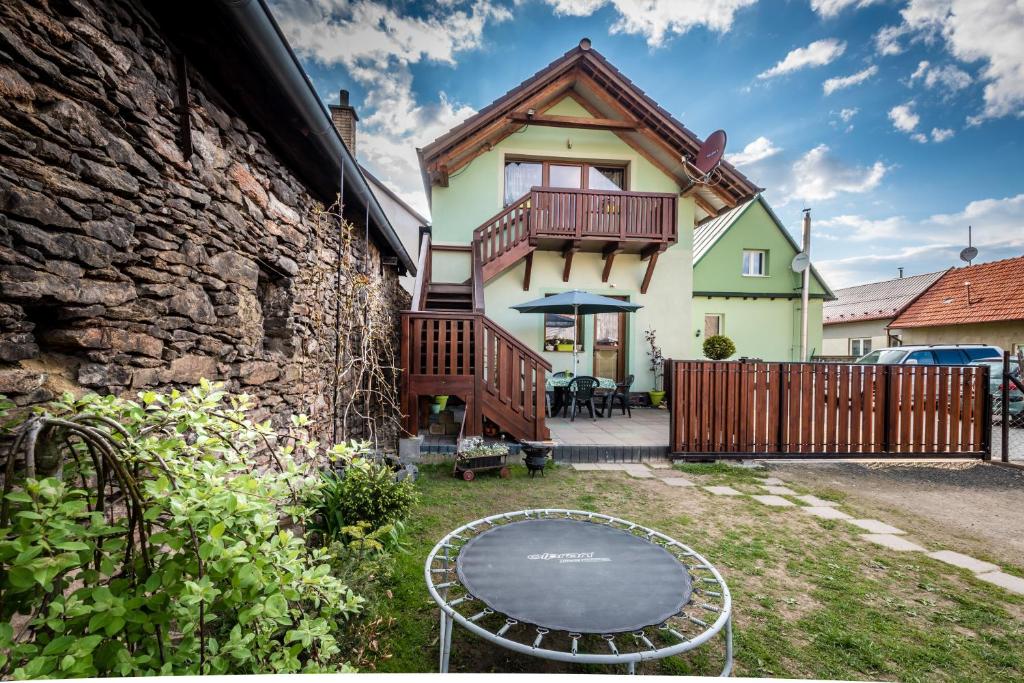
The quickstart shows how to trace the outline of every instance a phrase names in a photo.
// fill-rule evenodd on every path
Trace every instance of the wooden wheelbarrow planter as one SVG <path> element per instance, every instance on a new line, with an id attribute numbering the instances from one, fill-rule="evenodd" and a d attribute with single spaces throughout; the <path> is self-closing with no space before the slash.
<path id="1" fill-rule="evenodd" d="M 500 478 L 509 478 L 510 470 L 507 464 L 508 453 L 500 455 L 465 456 L 457 454 L 454 465 L 453 475 L 467 481 L 473 480 L 478 472 L 498 470 Z"/>

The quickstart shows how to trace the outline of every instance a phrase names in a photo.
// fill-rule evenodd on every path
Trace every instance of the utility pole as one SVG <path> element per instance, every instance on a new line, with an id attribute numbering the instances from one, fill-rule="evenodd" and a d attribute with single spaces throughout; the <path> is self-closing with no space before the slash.
<path id="1" fill-rule="evenodd" d="M 802 272 L 801 321 L 801 361 L 808 361 L 808 317 L 810 274 L 810 251 L 811 227 L 810 209 L 803 209 L 803 237 L 802 252 L 808 259 L 807 266 Z"/>

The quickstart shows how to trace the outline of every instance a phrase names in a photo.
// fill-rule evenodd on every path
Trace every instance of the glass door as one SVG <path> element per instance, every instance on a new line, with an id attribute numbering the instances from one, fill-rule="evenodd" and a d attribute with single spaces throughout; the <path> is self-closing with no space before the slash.
<path id="1" fill-rule="evenodd" d="M 598 377 L 603 377 L 614 379 L 617 383 L 625 380 L 626 331 L 626 313 L 601 313 L 594 316 L 593 374 Z M 625 300 L 624 295 L 609 298 Z"/>

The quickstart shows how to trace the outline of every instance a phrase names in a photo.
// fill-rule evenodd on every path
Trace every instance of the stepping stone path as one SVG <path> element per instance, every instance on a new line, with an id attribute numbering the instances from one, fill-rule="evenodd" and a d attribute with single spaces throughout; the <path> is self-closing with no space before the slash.
<path id="1" fill-rule="evenodd" d="M 724 496 L 739 496 L 743 495 L 741 492 L 728 486 L 706 486 L 702 488 L 715 495 Z"/>
<path id="2" fill-rule="evenodd" d="M 818 507 L 810 506 L 808 507 L 803 507 L 800 509 L 804 512 L 823 519 L 838 519 L 847 520 L 851 519 L 851 516 L 833 507 Z"/>
<path id="3" fill-rule="evenodd" d="M 794 506 L 796 505 L 787 499 L 777 495 L 752 495 L 751 498 L 765 505 L 777 507 L 785 507 Z"/>
<path id="4" fill-rule="evenodd" d="M 798 495 L 794 497 L 810 506 L 817 507 L 838 507 L 839 503 L 819 498 L 813 495 Z"/>
<path id="5" fill-rule="evenodd" d="M 871 533 L 901 535 L 906 533 L 902 530 L 874 519 L 849 519 L 848 522 L 862 529 Z"/>
<path id="6" fill-rule="evenodd" d="M 926 553 L 929 558 L 972 572 L 976 578 L 998 586 L 1010 592 L 1024 595 L 1024 579 L 1001 571 L 998 566 L 951 550 L 928 551 L 923 547 L 905 538 L 903 530 L 874 519 L 855 519 L 839 509 L 840 504 L 808 494 L 800 495 L 785 485 L 784 481 L 775 477 L 767 477 L 761 481 L 761 487 L 767 491 L 767 495 L 749 495 L 751 499 L 768 506 L 777 507 L 798 507 L 787 496 L 803 503 L 799 508 L 805 513 L 822 519 L 843 520 L 869 533 L 860 534 L 860 538 L 895 551 Z M 685 477 L 677 476 L 669 463 L 660 461 L 645 463 L 572 463 L 572 468 L 577 471 L 622 471 L 634 478 L 647 479 L 657 478 L 668 486 L 679 488 L 695 487 L 694 483 Z M 700 487 L 714 495 L 738 497 L 748 495 L 729 486 L 718 485 Z"/>
<path id="7" fill-rule="evenodd" d="M 953 551 L 944 550 L 935 552 L 928 553 L 928 556 L 948 564 L 969 570 L 977 574 L 993 572 L 997 572 L 999 568 L 997 565 L 979 560 Z"/>
<path id="8" fill-rule="evenodd" d="M 765 485 L 764 487 L 770 494 L 781 495 L 786 495 L 795 496 L 796 492 L 785 486 L 779 485 Z"/>
<path id="9" fill-rule="evenodd" d="M 924 552 L 926 548 L 911 542 L 900 536 L 889 534 L 862 534 L 861 538 L 895 551 L 908 552 Z"/>

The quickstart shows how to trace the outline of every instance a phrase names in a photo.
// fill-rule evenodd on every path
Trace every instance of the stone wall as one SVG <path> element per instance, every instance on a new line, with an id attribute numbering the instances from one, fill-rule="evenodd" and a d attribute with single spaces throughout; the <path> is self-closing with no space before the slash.
<path id="1" fill-rule="evenodd" d="M 127 393 L 193 384 L 203 377 L 227 382 L 229 390 L 253 393 L 266 413 L 280 420 L 293 411 L 312 416 L 319 439 L 334 437 L 335 395 L 350 395 L 355 387 L 337 385 L 336 348 L 339 335 L 335 292 L 350 291 L 355 264 L 371 263 L 365 270 L 395 312 L 406 303 L 393 268 L 380 268 L 380 254 L 354 229 L 347 262 L 338 281 L 340 235 L 338 218 L 321 214 L 321 206 L 269 149 L 266 141 L 192 69 L 189 109 L 193 154 L 184 159 L 180 146 L 175 61 L 149 16 L 132 0 L 6 0 L 0 4 L 0 186 L 0 391 L 22 406 L 45 401 L 61 390 Z M 369 435 L 368 425 L 354 424 L 338 438 Z"/>

